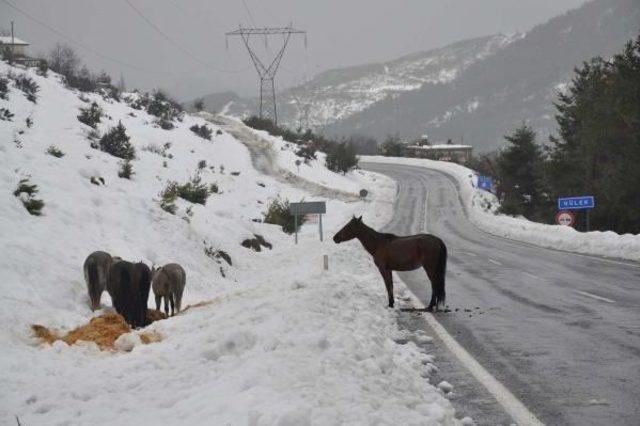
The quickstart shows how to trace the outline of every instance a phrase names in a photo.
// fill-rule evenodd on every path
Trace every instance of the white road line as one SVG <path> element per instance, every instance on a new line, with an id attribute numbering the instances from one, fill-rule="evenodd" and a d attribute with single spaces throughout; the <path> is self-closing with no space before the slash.
<path id="1" fill-rule="evenodd" d="M 427 232 L 428 219 L 427 214 L 428 216 L 428 199 L 430 194 L 428 190 L 425 188 L 425 194 L 423 210 L 422 212 L 423 222 L 422 224 L 423 232 Z M 418 232 L 422 232 L 419 229 Z"/>
<path id="2" fill-rule="evenodd" d="M 526 272 L 522 272 L 523 274 L 537 280 L 544 281 L 544 278 L 542 278 L 536 275 Z"/>
<path id="3" fill-rule="evenodd" d="M 609 303 L 615 303 L 615 301 L 607 298 L 590 293 L 578 290 L 576 290 L 576 293 L 580 294 L 587 297 L 597 300 L 602 301 Z"/>
<path id="4" fill-rule="evenodd" d="M 477 257 L 477 254 L 476 254 L 472 252 L 461 251 L 460 253 L 464 254 L 471 257 Z"/>
<path id="5" fill-rule="evenodd" d="M 446 330 L 437 320 L 432 314 L 428 313 L 425 316 L 426 321 L 435 332 L 445 345 L 458 359 L 471 374 L 475 377 L 498 402 L 519 426 L 529 425 L 533 426 L 544 425 L 541 421 L 503 385 L 478 363 Z"/>
<path id="6" fill-rule="evenodd" d="M 454 354 L 465 368 L 478 380 L 497 401 L 519 426 L 544 426 L 544 424 L 521 402 L 503 385 L 478 363 L 440 324 L 432 314 L 428 313 L 424 317 L 429 325 L 443 342 L 450 352 Z M 416 306 L 420 304 L 417 298 L 411 291 L 407 285 L 403 282 L 410 298 Z M 428 212 L 427 206 L 428 192 L 425 201 L 425 212 Z M 502 265 L 501 263 L 492 259 L 487 259 L 498 265 Z M 475 256 L 476 255 L 467 251 L 466 254 Z"/>
<path id="7" fill-rule="evenodd" d="M 424 317 L 427 323 L 448 349 L 471 374 L 496 400 L 512 418 L 515 423 L 520 426 L 544 426 L 544 424 L 516 397 L 501 383 L 494 377 L 467 351 L 453 338 L 431 313 L 426 313 Z M 414 306 L 418 306 L 422 305 L 418 299 L 400 277 L 396 278 L 405 285 L 406 293 L 410 301 Z"/>
<path id="8" fill-rule="evenodd" d="M 488 261 L 496 265 L 500 266 L 504 265 L 503 264 L 493 259 L 488 259 Z"/>
<path id="9" fill-rule="evenodd" d="M 424 317 L 428 323 L 447 347 L 469 371 L 496 399 L 505 410 L 519 426 L 528 425 L 544 425 L 524 405 L 503 385 L 487 371 L 460 345 L 455 340 L 440 324 L 432 314 L 428 314 Z"/>

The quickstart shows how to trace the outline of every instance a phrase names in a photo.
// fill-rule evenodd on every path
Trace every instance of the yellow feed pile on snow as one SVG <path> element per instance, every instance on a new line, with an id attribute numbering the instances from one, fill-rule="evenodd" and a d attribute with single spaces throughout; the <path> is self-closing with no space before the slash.
<path id="1" fill-rule="evenodd" d="M 139 334 L 141 340 L 143 344 L 147 344 L 159 342 L 162 340 L 162 335 L 156 331 L 145 331 Z"/>
<path id="2" fill-rule="evenodd" d="M 115 341 L 120 335 L 132 331 L 126 322 L 123 317 L 116 313 L 108 313 L 106 314 L 92 318 L 88 324 L 77 328 L 69 332 L 69 333 L 61 339 L 70 345 L 79 340 L 90 341 L 94 342 L 102 349 L 112 348 Z"/>
<path id="3" fill-rule="evenodd" d="M 46 343 L 52 344 L 54 341 L 59 340 L 58 336 L 47 328 L 41 325 L 34 324 L 31 327 L 36 337 Z"/>
<path id="4" fill-rule="evenodd" d="M 216 297 L 212 299 L 203 301 L 188 305 L 183 308 L 179 314 L 180 315 L 193 308 L 198 308 L 202 307 L 216 304 L 220 303 L 224 301 L 228 301 L 232 296 L 242 294 L 247 292 L 237 292 L 233 294 Z"/>
<path id="5" fill-rule="evenodd" d="M 63 336 L 41 325 L 34 324 L 31 327 L 36 337 L 42 341 L 50 344 L 57 340 L 61 340 L 70 345 L 75 344 L 79 340 L 94 342 L 103 350 L 108 349 L 113 349 L 115 340 L 122 334 L 129 333 L 131 329 L 122 316 L 114 312 L 111 312 L 92 318 L 89 323 L 72 330 Z M 147 331 L 140 334 L 141 341 L 146 344 L 161 341 L 163 336 L 154 331 Z M 147 315 L 148 319 L 152 322 L 157 320 L 166 318 L 165 314 L 152 310 L 148 310 Z"/>
<path id="6" fill-rule="evenodd" d="M 147 321 L 147 324 L 151 324 L 151 323 L 156 321 L 166 319 L 167 317 L 165 313 L 154 309 L 147 309 L 146 317 Z"/>
<path id="7" fill-rule="evenodd" d="M 194 304 L 187 305 L 187 306 L 183 308 L 179 314 L 183 314 L 190 309 L 195 308 L 197 308 L 205 306 L 210 305 L 216 302 L 216 298 L 212 300 L 199 302 Z"/>

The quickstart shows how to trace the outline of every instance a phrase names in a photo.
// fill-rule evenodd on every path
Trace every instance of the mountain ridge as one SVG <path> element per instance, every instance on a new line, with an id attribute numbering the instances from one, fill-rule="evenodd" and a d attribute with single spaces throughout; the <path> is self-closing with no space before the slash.
<path id="1" fill-rule="evenodd" d="M 501 145 L 502 136 L 525 120 L 540 133 L 539 141 L 544 141 L 555 129 L 553 104 L 560 90 L 564 90 L 572 77 L 574 68 L 595 56 L 609 56 L 620 50 L 625 43 L 636 36 L 640 27 L 640 3 L 636 0 L 595 0 L 537 26 L 493 55 L 469 65 L 452 83 L 441 85 L 426 84 L 418 90 L 400 94 L 397 99 L 384 99 L 366 110 L 323 128 L 329 134 L 363 133 L 380 138 L 389 133 L 398 133 L 405 138 L 411 138 L 427 132 L 434 139 L 463 139 L 481 151 L 493 149 Z"/>
<path id="2" fill-rule="evenodd" d="M 388 61 L 326 70 L 302 85 L 281 91 L 278 95 L 278 122 L 291 128 L 311 128 L 330 136 L 341 137 L 356 133 L 382 140 L 389 134 L 397 134 L 404 139 L 412 139 L 426 133 L 434 140 L 464 141 L 480 151 L 494 150 L 502 145 L 503 136 L 525 120 L 539 132 L 538 140 L 544 142 L 555 130 L 554 103 L 560 91 L 565 90 L 573 75 L 573 69 L 594 56 L 609 56 L 620 50 L 626 42 L 635 37 L 640 29 L 640 2 L 636 0 L 593 0 L 536 26 L 524 33 L 490 35 L 456 42 L 443 47 L 410 54 Z M 257 110 L 256 99 L 226 98 L 228 102 L 216 108 L 232 115 L 246 116 Z"/>

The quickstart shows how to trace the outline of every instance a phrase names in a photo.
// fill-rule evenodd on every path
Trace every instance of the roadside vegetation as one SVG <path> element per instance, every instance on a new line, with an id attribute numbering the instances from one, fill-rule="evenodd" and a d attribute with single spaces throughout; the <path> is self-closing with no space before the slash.
<path id="1" fill-rule="evenodd" d="M 44 206 L 44 201 L 36 198 L 36 194 L 40 191 L 39 190 L 36 184 L 31 184 L 28 178 L 20 179 L 18 186 L 14 192 L 13 195 L 19 198 L 28 213 L 35 216 L 40 216 L 42 213 L 42 209 Z"/>
<path id="2" fill-rule="evenodd" d="M 305 221 L 304 216 L 298 216 L 297 221 L 297 228 L 296 225 L 296 220 L 294 216 L 290 211 L 290 205 L 289 200 L 278 197 L 275 199 L 268 205 L 266 214 L 265 212 L 263 222 L 266 223 L 280 225 L 285 233 L 290 234 L 296 232 Z"/>
<path id="3" fill-rule="evenodd" d="M 401 140 L 398 134 L 394 135 L 388 135 L 383 143 L 380 147 L 380 155 L 387 156 L 400 157 L 404 156 L 404 145 Z"/>
<path id="4" fill-rule="evenodd" d="M 112 128 L 102 136 L 99 142 L 99 149 L 116 157 L 126 160 L 131 160 L 135 158 L 135 149 L 130 142 L 130 138 L 126 133 L 126 129 L 120 121 L 117 126 Z"/>
<path id="5" fill-rule="evenodd" d="M 200 175 L 196 173 L 190 180 L 182 184 L 173 181 L 169 181 L 164 189 L 160 193 L 160 207 L 168 213 L 175 214 L 177 207 L 175 204 L 177 198 L 181 198 L 191 203 L 205 205 L 209 195 L 220 192 L 217 184 L 213 183 L 208 185 L 202 182 Z"/>
<path id="6" fill-rule="evenodd" d="M 305 163 L 316 158 L 316 151 L 326 152 L 327 156 L 325 164 L 328 169 L 334 172 L 344 174 L 357 167 L 359 160 L 353 145 L 349 139 L 339 140 L 332 139 L 315 133 L 309 129 L 305 130 L 299 129 L 295 131 L 282 126 L 277 126 L 270 119 L 260 118 L 255 116 L 251 116 L 243 121 L 248 126 L 258 130 L 263 130 L 274 136 L 281 136 L 285 141 L 298 145 L 296 155 L 302 159 Z"/>
<path id="7" fill-rule="evenodd" d="M 82 92 L 92 92 L 99 93 L 105 97 L 119 100 L 122 89 L 112 84 L 111 77 L 103 71 L 97 74 L 90 71 L 82 62 L 75 50 L 67 45 L 62 44 L 58 44 L 52 48 L 47 56 L 47 65 L 49 69 L 62 75 L 64 83 L 69 87 L 80 90 Z M 40 72 L 46 72 L 46 70 L 40 70 Z"/>
<path id="8" fill-rule="evenodd" d="M 591 229 L 621 233 L 640 233 L 640 167 L 640 103 L 640 36 L 634 41 L 630 41 L 621 52 L 609 59 L 595 57 L 579 66 L 567 90 L 560 94 L 556 103 L 558 131 L 546 144 L 541 144 L 532 128 L 524 122 L 505 138 L 508 145 L 493 158 L 486 157 L 476 163 L 498 179 L 497 192 L 502 202 L 502 212 L 512 215 L 521 215 L 532 220 L 551 223 L 557 210 L 556 199 L 563 196 L 594 195 L 597 207 L 590 212 Z M 578 228 L 584 227 L 584 215 L 580 214 Z"/>

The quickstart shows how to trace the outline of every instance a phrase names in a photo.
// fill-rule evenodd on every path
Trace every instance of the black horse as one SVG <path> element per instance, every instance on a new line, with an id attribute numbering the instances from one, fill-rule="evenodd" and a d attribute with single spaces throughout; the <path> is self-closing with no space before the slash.
<path id="1" fill-rule="evenodd" d="M 142 327 L 146 325 L 146 318 L 147 304 L 151 280 L 151 270 L 142 262 L 136 264 L 126 261 L 118 261 L 112 265 L 110 269 L 107 284 L 107 289 L 112 299 L 113 305 L 117 312 L 124 317 L 125 321 L 133 328 Z"/>
<path id="2" fill-rule="evenodd" d="M 432 298 L 426 310 L 437 309 L 445 300 L 445 280 L 447 256 L 447 250 L 443 241 L 438 237 L 427 234 L 400 237 L 389 233 L 380 233 L 365 225 L 362 221 L 362 217 L 357 218 L 354 216 L 333 238 L 334 242 L 338 243 L 356 238 L 371 255 L 383 278 L 387 289 L 389 307 L 394 307 L 393 284 L 392 271 L 404 271 L 415 270 L 423 266 L 432 285 Z"/>

